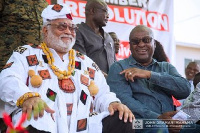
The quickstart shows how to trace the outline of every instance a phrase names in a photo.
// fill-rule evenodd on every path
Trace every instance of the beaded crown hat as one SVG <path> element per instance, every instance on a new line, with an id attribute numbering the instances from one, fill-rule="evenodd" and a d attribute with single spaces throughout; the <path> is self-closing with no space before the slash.
<path id="1" fill-rule="evenodd" d="M 54 5 L 48 5 L 43 11 L 41 15 L 43 19 L 43 23 L 48 22 L 46 21 L 56 19 L 63 18 L 67 18 L 72 20 L 71 11 L 69 7 L 65 4 L 56 4 Z"/>

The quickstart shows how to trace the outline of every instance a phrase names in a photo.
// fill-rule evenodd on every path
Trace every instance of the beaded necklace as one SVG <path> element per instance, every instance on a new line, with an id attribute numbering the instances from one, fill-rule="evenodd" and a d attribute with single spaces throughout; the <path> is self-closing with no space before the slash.
<path id="1" fill-rule="evenodd" d="M 74 72 L 75 64 L 75 52 L 72 48 L 69 52 L 69 58 L 68 71 L 64 70 L 66 71 L 62 71 L 54 65 L 54 60 L 53 55 L 49 49 L 44 42 L 42 44 L 41 42 L 41 47 L 44 53 L 47 57 L 48 63 L 50 67 L 54 73 L 58 78 L 60 80 L 64 79 L 68 79 L 72 74 Z"/>

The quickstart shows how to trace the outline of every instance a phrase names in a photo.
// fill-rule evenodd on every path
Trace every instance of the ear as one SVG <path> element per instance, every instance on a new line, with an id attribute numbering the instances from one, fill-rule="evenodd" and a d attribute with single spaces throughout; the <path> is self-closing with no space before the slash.
<path id="1" fill-rule="evenodd" d="M 132 45 L 129 40 L 129 47 L 132 54 Z"/>
<path id="2" fill-rule="evenodd" d="M 48 32 L 47 26 L 44 26 L 42 30 L 43 33 L 45 37 L 47 36 Z"/>
<path id="3" fill-rule="evenodd" d="M 92 8 L 89 10 L 90 14 L 94 14 L 96 12 L 95 8 Z"/>

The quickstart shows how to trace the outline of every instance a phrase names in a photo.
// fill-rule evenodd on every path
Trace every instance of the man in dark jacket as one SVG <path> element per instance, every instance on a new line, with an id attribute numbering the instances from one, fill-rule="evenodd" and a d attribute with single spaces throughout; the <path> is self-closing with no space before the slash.
<path id="1" fill-rule="evenodd" d="M 108 21 L 109 16 L 108 12 L 108 8 L 107 4 L 103 1 L 99 0 L 92 0 L 87 2 L 85 9 L 86 18 L 86 22 L 78 25 L 77 35 L 75 44 L 73 48 L 84 54 L 85 54 L 95 61 L 96 63 L 99 67 L 104 73 L 106 76 L 112 63 L 114 63 L 115 58 L 114 47 L 114 43 L 112 39 L 109 34 L 104 31 L 102 27 L 106 26 L 106 24 Z"/>

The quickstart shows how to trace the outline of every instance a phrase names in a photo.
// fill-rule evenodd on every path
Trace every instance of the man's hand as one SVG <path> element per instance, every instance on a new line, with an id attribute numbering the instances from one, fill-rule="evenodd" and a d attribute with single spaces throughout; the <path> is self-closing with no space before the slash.
<path id="1" fill-rule="evenodd" d="M 44 113 L 44 109 L 47 113 L 54 113 L 55 111 L 49 108 L 47 104 L 39 97 L 33 97 L 28 99 L 23 103 L 22 107 L 22 111 L 23 113 L 27 113 L 27 117 L 29 117 L 26 119 L 30 120 L 33 112 L 34 115 L 34 119 L 37 120 L 39 116 L 40 117 L 43 117 Z"/>
<path id="2" fill-rule="evenodd" d="M 182 123 L 178 120 L 173 120 L 172 117 L 178 112 L 176 111 L 170 111 L 172 112 L 167 112 L 162 114 L 157 118 L 160 119 L 163 121 L 165 121 L 165 122 L 168 126 L 169 133 L 179 133 L 182 127 L 183 126 L 179 123 Z"/>
<path id="3" fill-rule="evenodd" d="M 149 79 L 151 76 L 151 72 L 147 70 L 140 69 L 136 68 L 130 68 L 126 69 L 119 73 L 121 74 L 125 74 L 125 77 L 127 81 L 130 80 L 133 82 L 134 82 L 134 79 L 140 78 L 144 78 Z"/>
<path id="4" fill-rule="evenodd" d="M 113 115 L 115 111 L 119 111 L 119 118 L 121 121 L 124 115 L 124 122 L 127 122 L 128 118 L 130 123 L 131 122 L 133 121 L 131 120 L 135 119 L 134 115 L 133 114 L 127 106 L 123 104 L 117 102 L 114 102 L 110 103 L 110 104 L 108 109 L 110 113 L 110 115 Z"/>

